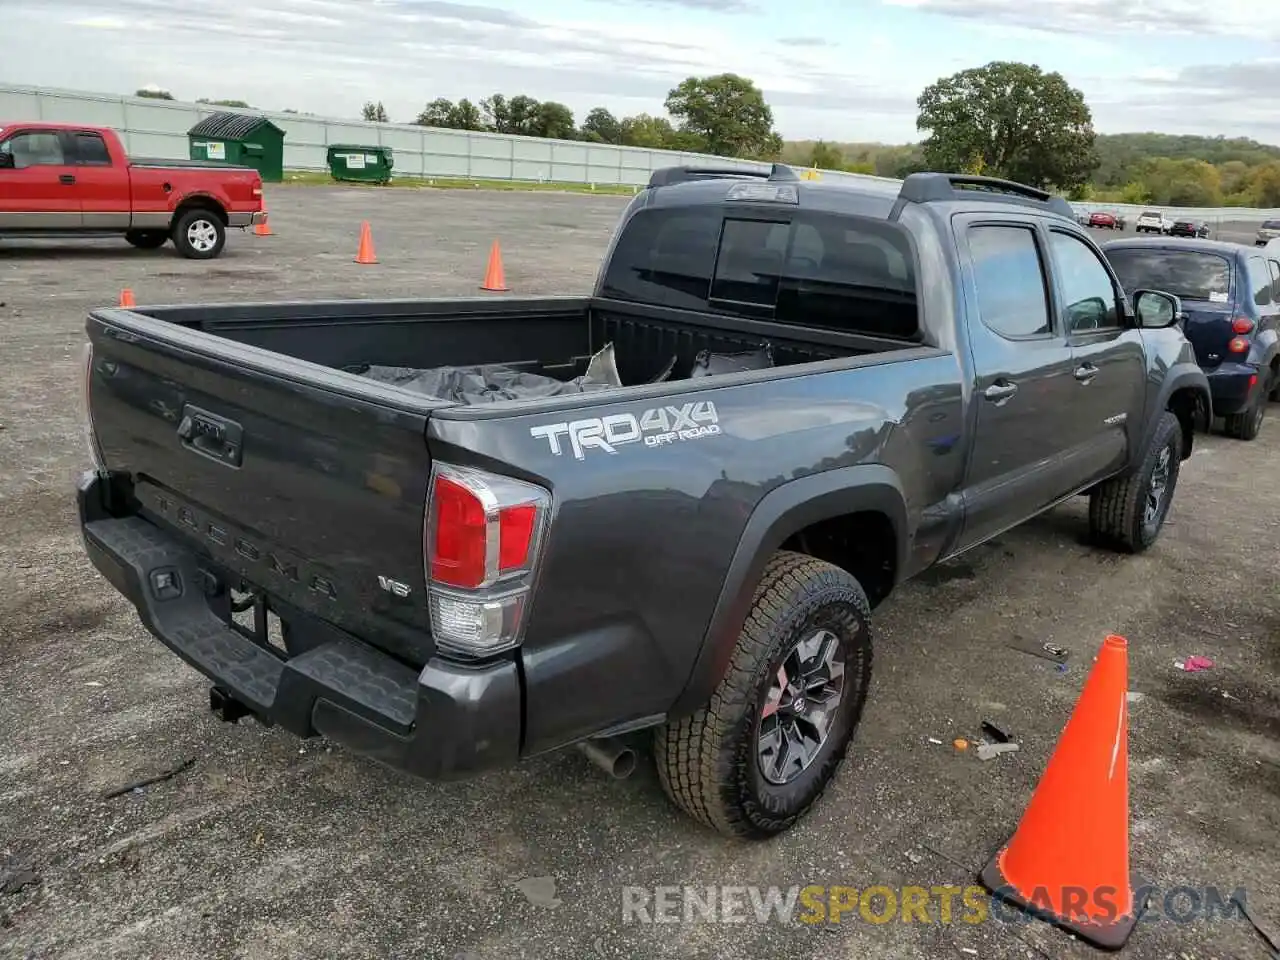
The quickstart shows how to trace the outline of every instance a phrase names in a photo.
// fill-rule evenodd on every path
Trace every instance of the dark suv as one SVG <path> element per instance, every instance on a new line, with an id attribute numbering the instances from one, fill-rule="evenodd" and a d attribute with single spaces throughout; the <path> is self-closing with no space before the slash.
<path id="1" fill-rule="evenodd" d="M 1258 435 L 1265 414 L 1268 397 L 1276 395 L 1280 374 L 1280 262 L 1265 258 L 1262 252 L 1238 244 L 1200 239 L 1172 241 L 1164 238 L 1137 238 L 1107 242 L 1102 249 L 1126 290 L 1153 288 L 1176 294 L 1184 305 L 1184 331 L 1210 384 L 1215 416 L 1224 417 L 1227 434 L 1250 441 Z"/>

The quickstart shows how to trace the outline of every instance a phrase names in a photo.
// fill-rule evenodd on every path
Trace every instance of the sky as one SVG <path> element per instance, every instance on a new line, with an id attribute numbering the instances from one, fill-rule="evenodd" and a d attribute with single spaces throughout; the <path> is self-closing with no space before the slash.
<path id="1" fill-rule="evenodd" d="M 926 85 L 943 76 L 995 60 L 1019 60 L 1060 72 L 1086 95 L 1099 132 L 1150 131 L 1250 137 L 1280 144 L 1280 4 L 1267 0 L 843 0 L 269 0 L 0 0 L 4 36 L 0 81 L 120 94 L 155 85 L 182 99 L 240 99 L 262 109 L 292 109 L 337 117 L 357 117 L 365 100 L 382 100 L 393 121 L 410 122 L 427 102 L 438 97 L 480 99 L 496 91 L 564 102 L 582 119 L 596 105 L 622 115 L 644 112 L 661 115 L 666 92 L 686 76 L 732 71 L 749 77 L 763 90 L 785 138 L 897 143 L 918 140 L 915 100 Z"/>

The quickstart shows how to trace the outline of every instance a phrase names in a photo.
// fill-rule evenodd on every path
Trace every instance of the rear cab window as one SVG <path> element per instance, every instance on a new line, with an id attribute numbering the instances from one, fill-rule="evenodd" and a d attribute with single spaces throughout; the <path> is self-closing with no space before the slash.
<path id="1" fill-rule="evenodd" d="M 915 255 L 908 233 L 900 225 L 871 217 L 731 203 L 641 210 L 626 223 L 606 267 L 601 293 L 619 300 L 722 313 L 834 331 L 917 342 L 920 336 Z"/>
<path id="2" fill-rule="evenodd" d="M 1230 302 L 1232 267 L 1226 256 L 1211 252 L 1128 248 L 1104 251 L 1125 292 L 1130 295 L 1139 290 L 1156 290 L 1173 294 L 1183 300 L 1222 303 Z"/>
<path id="3" fill-rule="evenodd" d="M 105 140 L 100 133 L 85 131 L 77 131 L 74 136 L 77 160 L 80 165 L 99 166 L 111 166 L 112 162 Z"/>

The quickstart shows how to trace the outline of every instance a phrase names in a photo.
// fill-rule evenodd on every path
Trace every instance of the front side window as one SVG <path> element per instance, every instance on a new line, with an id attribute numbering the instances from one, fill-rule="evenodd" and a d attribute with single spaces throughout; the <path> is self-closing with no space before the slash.
<path id="1" fill-rule="evenodd" d="M 1104 329 L 1121 327 L 1116 291 L 1110 274 L 1096 254 L 1080 238 L 1054 230 L 1051 234 L 1051 255 L 1061 292 L 1067 331 L 1075 333 Z"/>
<path id="2" fill-rule="evenodd" d="M 56 133 L 33 131 L 15 134 L 0 145 L 0 153 L 12 155 L 14 169 L 23 169 L 34 166 L 61 166 L 66 164 L 60 138 Z"/>

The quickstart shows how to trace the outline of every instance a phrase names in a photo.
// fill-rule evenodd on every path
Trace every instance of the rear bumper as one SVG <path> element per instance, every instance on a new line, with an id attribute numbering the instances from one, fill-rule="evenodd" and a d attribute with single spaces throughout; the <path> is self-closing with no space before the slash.
<path id="1" fill-rule="evenodd" d="M 344 634 L 292 658 L 263 648 L 217 616 L 204 591 L 201 559 L 170 533 L 140 517 L 113 518 L 105 514 L 100 477 L 89 472 L 78 482 L 77 495 L 84 546 L 93 565 L 137 610 L 141 621 L 157 639 L 267 724 L 278 725 L 301 737 L 322 735 L 357 752 L 427 780 L 464 779 L 484 771 L 513 764 L 519 757 L 522 709 L 520 683 L 514 662 L 469 669 L 433 659 L 420 672 Z"/>
<path id="2" fill-rule="evenodd" d="M 1258 367 L 1245 363 L 1233 363 L 1227 362 L 1206 373 L 1213 402 L 1213 412 L 1216 417 L 1238 413 L 1247 408 L 1253 398 L 1253 391 L 1263 388 L 1260 380 L 1252 387 L 1250 381 L 1258 375 Z"/>
<path id="3" fill-rule="evenodd" d="M 232 213 L 228 214 L 228 226 L 235 227 L 240 227 L 255 226 L 266 222 L 267 218 L 267 211 L 257 211 L 250 213 Z"/>

